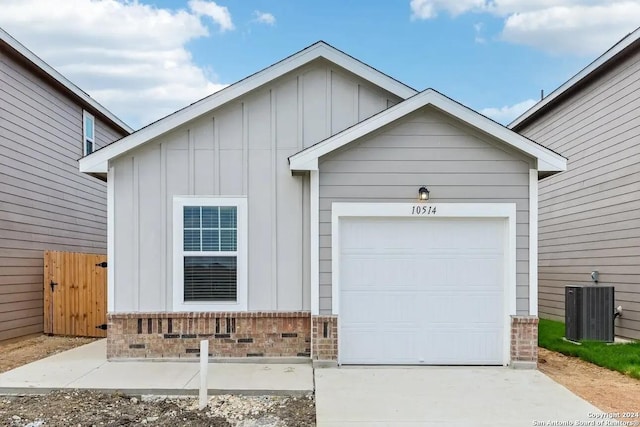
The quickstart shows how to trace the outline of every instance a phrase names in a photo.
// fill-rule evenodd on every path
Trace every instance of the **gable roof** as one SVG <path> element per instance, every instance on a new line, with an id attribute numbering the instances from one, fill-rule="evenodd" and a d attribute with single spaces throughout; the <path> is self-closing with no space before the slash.
<path id="1" fill-rule="evenodd" d="M 255 89 L 291 71 L 319 58 L 323 58 L 404 99 L 414 95 L 417 91 L 364 63 L 322 41 L 320 41 L 244 79 L 151 124 L 103 148 L 80 160 L 80 171 L 87 173 L 106 173 L 109 160 L 135 148 L 159 136 Z"/>
<path id="2" fill-rule="evenodd" d="M 586 83 L 591 79 L 608 69 L 620 55 L 627 52 L 631 49 L 640 47 L 640 27 L 626 36 L 595 60 L 550 94 L 521 115 L 507 126 L 511 129 L 520 129 L 529 122 L 550 109 L 560 101 L 571 94 L 579 85 Z"/>
<path id="3" fill-rule="evenodd" d="M 134 131 L 129 126 L 79 88 L 32 52 L 0 27 L 0 46 L 5 45 L 9 47 L 12 51 L 34 66 L 61 86 L 73 96 L 79 98 L 80 102 L 97 112 L 109 121 L 114 126 L 129 134 Z"/>
<path id="4" fill-rule="evenodd" d="M 566 158 L 539 144 L 464 106 L 432 89 L 428 89 L 339 133 L 303 150 L 289 158 L 291 171 L 318 170 L 318 158 L 341 147 L 415 111 L 426 106 L 430 105 L 444 112 L 538 160 L 538 171 L 554 173 L 566 170 Z"/>

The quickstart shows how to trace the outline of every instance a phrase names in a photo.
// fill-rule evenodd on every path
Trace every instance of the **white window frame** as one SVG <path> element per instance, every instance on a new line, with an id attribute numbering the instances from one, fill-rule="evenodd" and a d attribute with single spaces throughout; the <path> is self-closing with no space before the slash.
<path id="1" fill-rule="evenodd" d="M 243 197 L 201 196 L 174 196 L 173 203 L 173 311 L 183 312 L 220 311 L 247 311 L 248 282 L 247 262 L 248 246 L 248 234 L 247 199 Z M 236 302 L 228 301 L 210 302 L 202 301 L 184 302 L 184 255 L 203 255 L 207 253 L 184 251 L 183 241 L 184 206 L 201 206 L 236 207 L 237 211 L 237 298 Z"/>
<path id="2" fill-rule="evenodd" d="M 95 128 L 96 124 L 94 116 L 83 109 L 82 134 L 82 138 L 83 156 L 87 156 L 95 151 Z M 89 136 L 87 135 L 86 122 L 87 119 L 90 119 L 93 123 L 91 135 Z M 88 140 L 91 144 L 92 149 L 90 153 L 87 152 L 87 142 Z"/>

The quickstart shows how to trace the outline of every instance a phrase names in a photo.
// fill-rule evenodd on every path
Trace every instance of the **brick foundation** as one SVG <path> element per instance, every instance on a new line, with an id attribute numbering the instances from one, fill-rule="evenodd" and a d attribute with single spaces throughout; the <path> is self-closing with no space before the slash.
<path id="1" fill-rule="evenodd" d="M 511 357 L 511 364 L 525 363 L 529 364 L 537 364 L 538 350 L 538 324 L 539 320 L 537 316 L 511 316 L 511 349 L 510 353 Z"/>
<path id="2" fill-rule="evenodd" d="M 312 356 L 313 360 L 326 361 L 337 361 L 338 347 L 338 318 L 335 316 L 312 316 L 311 320 L 312 328 Z"/>
<path id="3" fill-rule="evenodd" d="M 187 312 L 183 313 L 142 313 L 108 314 L 107 359 L 126 358 L 199 358 L 199 342 L 203 339 L 209 339 L 209 357 L 310 357 L 311 349 L 311 317 L 309 312 L 250 312 L 196 313 Z"/>
<path id="4" fill-rule="evenodd" d="M 310 357 L 316 361 L 337 362 L 338 348 L 338 316 L 311 316 L 309 312 L 228 312 L 224 313 L 133 313 L 108 315 L 107 359 L 130 358 L 199 358 L 199 342 L 203 339 L 209 339 L 209 357 Z M 534 316 L 512 316 L 510 352 L 512 365 L 537 363 L 538 335 L 538 318 Z"/>

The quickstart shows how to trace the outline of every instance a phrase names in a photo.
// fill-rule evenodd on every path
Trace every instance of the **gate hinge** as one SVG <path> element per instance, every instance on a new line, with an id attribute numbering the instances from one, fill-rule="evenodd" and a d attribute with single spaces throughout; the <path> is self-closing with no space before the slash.
<path id="1" fill-rule="evenodd" d="M 96 325 L 96 329 L 107 330 L 107 324 L 102 324 L 97 326 Z"/>
<path id="2" fill-rule="evenodd" d="M 106 268 L 107 268 L 107 262 L 106 261 L 96 264 L 97 267 Z"/>

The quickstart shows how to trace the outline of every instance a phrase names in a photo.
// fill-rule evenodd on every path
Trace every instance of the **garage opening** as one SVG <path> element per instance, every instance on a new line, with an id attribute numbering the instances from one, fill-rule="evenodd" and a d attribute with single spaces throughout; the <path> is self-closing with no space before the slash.
<path id="1" fill-rule="evenodd" d="M 344 364 L 418 364 L 441 365 L 503 365 L 505 344 L 505 296 L 507 236 L 507 218 L 340 217 L 339 248 L 339 363 Z"/>

